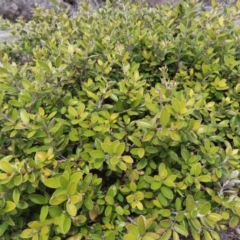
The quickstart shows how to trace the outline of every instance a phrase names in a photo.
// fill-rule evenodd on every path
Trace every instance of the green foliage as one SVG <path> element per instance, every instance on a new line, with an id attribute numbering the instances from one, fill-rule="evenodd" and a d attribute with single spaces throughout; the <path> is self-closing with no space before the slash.
<path id="1" fill-rule="evenodd" d="M 28 23 L 18 22 L 15 27 L 20 39 L 16 42 L 1 45 L 0 62 L 0 236 L 5 239 L 81 239 L 132 240 L 177 239 L 181 236 L 191 235 L 197 240 L 202 233 L 205 239 L 220 239 L 217 230 L 238 225 L 240 216 L 239 179 L 240 116 L 239 111 L 240 89 L 239 28 L 234 26 L 240 4 L 233 10 L 215 6 L 211 12 L 198 12 L 199 4 L 183 2 L 175 6 L 166 5 L 155 8 L 127 4 L 116 7 L 108 3 L 104 9 L 93 11 L 87 5 L 80 8 L 78 17 L 70 20 L 65 13 L 57 15 L 52 11 L 36 10 L 33 21 Z"/>

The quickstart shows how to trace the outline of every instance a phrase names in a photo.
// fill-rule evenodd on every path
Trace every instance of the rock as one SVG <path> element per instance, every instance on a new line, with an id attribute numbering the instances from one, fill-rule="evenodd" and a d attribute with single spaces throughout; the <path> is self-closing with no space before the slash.
<path id="1" fill-rule="evenodd" d="M 79 0 L 55 0 L 55 2 L 50 0 L 7 0 L 9 1 L 4 0 L 0 0 L 0 7 L 1 5 L 0 12 L 0 16 L 4 17 L 3 18 L 3 19 L 7 19 L 13 22 L 15 22 L 16 21 L 18 17 L 22 17 L 23 19 L 27 21 L 31 19 L 33 13 L 33 9 L 37 6 L 43 7 L 45 9 L 56 9 L 57 5 L 63 8 L 68 9 L 70 13 L 77 9 Z"/>
<path id="2" fill-rule="evenodd" d="M 10 42 L 14 40 L 14 36 L 12 36 L 11 31 L 12 30 L 0 30 L 0 41 L 3 41 Z"/>

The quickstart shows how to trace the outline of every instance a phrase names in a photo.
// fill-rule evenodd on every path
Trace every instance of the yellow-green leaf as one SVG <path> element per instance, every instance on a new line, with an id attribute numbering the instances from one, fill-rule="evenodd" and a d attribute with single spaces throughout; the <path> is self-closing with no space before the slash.
<path id="1" fill-rule="evenodd" d="M 11 165 L 8 161 L 2 160 L 0 162 L 0 169 L 7 173 L 12 173 L 13 171 L 13 169 Z"/>
<path id="2" fill-rule="evenodd" d="M 161 188 L 161 193 L 167 198 L 171 200 L 172 200 L 174 196 L 173 193 L 170 188 L 163 186 Z"/>
<path id="3" fill-rule="evenodd" d="M 114 205 L 114 198 L 110 196 L 106 196 L 105 199 L 106 202 L 110 205 Z"/>
<path id="4" fill-rule="evenodd" d="M 222 219 L 222 215 L 215 213 L 210 213 L 210 215 L 209 213 L 207 217 L 212 220 L 216 222 L 221 220 Z"/>
<path id="5" fill-rule="evenodd" d="M 89 97 L 93 98 L 96 102 L 97 100 L 98 102 L 99 98 L 96 94 L 92 93 L 94 92 L 86 91 Z"/>
<path id="6" fill-rule="evenodd" d="M 143 210 L 143 204 L 139 201 L 135 203 L 137 204 L 136 205 L 139 210 Z"/>
<path id="7" fill-rule="evenodd" d="M 51 198 L 49 203 L 52 205 L 57 205 L 61 204 L 61 203 L 66 201 L 68 199 L 68 195 L 66 194 L 60 194 Z"/>
<path id="8" fill-rule="evenodd" d="M 62 228 L 64 234 L 68 233 L 71 227 L 71 218 L 69 217 L 65 217 L 64 222 Z"/>
<path id="9" fill-rule="evenodd" d="M 176 141 L 180 141 L 181 140 L 180 136 L 177 131 L 169 131 L 170 136 L 172 139 L 172 140 Z"/>
<path id="10" fill-rule="evenodd" d="M 67 188 L 67 192 L 70 196 L 75 194 L 77 190 L 77 183 L 75 182 L 70 182 Z"/>
<path id="11" fill-rule="evenodd" d="M 142 120 L 138 120 L 140 121 L 137 121 L 137 125 L 140 127 L 147 128 L 153 128 L 153 125 L 150 123 Z"/>
<path id="12" fill-rule="evenodd" d="M 100 159 L 105 157 L 105 156 L 104 152 L 103 152 L 99 150 L 94 150 L 90 152 L 90 154 L 93 158 Z"/>
<path id="13" fill-rule="evenodd" d="M 162 127 L 166 127 L 168 125 L 170 118 L 170 114 L 167 108 L 165 107 L 163 107 L 160 114 L 160 125 L 161 123 Z"/>
<path id="14" fill-rule="evenodd" d="M 14 202 L 10 201 L 6 201 L 4 208 L 2 209 L 4 213 L 5 212 L 6 213 L 11 211 L 15 209 L 16 208 L 16 204 Z"/>
<path id="15" fill-rule="evenodd" d="M 137 236 L 130 233 L 131 234 L 128 234 L 124 235 L 123 240 L 138 240 L 138 237 Z"/>
<path id="16" fill-rule="evenodd" d="M 147 232 L 142 239 L 143 240 L 155 240 L 159 239 L 159 235 L 153 232 Z"/>
<path id="17" fill-rule="evenodd" d="M 199 213 L 204 215 L 209 213 L 211 208 L 211 204 L 208 202 L 207 202 L 203 204 L 200 209 Z"/>
<path id="18" fill-rule="evenodd" d="M 203 231 L 204 237 L 205 240 L 212 240 L 212 238 L 210 234 L 207 230 L 204 229 Z"/>
<path id="19" fill-rule="evenodd" d="M 187 212 L 191 212 L 194 208 L 195 202 L 194 204 L 194 200 L 192 196 L 193 195 L 188 195 L 186 201 L 186 208 Z"/>
<path id="20" fill-rule="evenodd" d="M 137 186 L 136 183 L 132 181 L 129 186 L 132 192 L 135 192 L 137 190 Z"/>
<path id="21" fill-rule="evenodd" d="M 21 109 L 20 113 L 20 117 L 22 121 L 24 124 L 28 124 L 29 122 L 29 116 L 25 109 Z"/>
<path id="22" fill-rule="evenodd" d="M 47 160 L 48 156 L 46 152 L 38 151 L 37 153 L 36 151 L 35 158 L 34 159 L 36 164 L 42 163 L 43 162 Z"/>
<path id="23" fill-rule="evenodd" d="M 201 182 L 211 182 L 211 176 L 209 175 L 201 175 L 203 176 L 199 176 L 197 179 Z"/>
<path id="24" fill-rule="evenodd" d="M 140 158 L 144 157 L 145 153 L 145 149 L 143 148 L 139 148 L 138 150 L 138 154 L 139 158 Z"/>
<path id="25" fill-rule="evenodd" d="M 180 240 L 179 236 L 177 232 L 173 231 L 173 240 Z"/>
<path id="26" fill-rule="evenodd" d="M 19 201 L 20 197 L 20 192 L 18 188 L 15 188 L 13 192 L 13 200 L 16 205 Z"/>
<path id="27" fill-rule="evenodd" d="M 47 185 L 47 187 L 55 189 L 60 187 L 60 180 L 57 178 L 49 178 L 47 179 L 43 182 L 46 187 Z"/>
<path id="28" fill-rule="evenodd" d="M 122 207 L 121 206 L 117 206 L 115 209 L 116 211 L 119 215 L 123 215 L 124 213 L 124 211 Z"/>
<path id="29" fill-rule="evenodd" d="M 55 60 L 55 64 L 58 69 L 60 67 L 62 63 L 62 59 L 61 56 L 58 56 Z"/>
<path id="30" fill-rule="evenodd" d="M 76 117 L 78 114 L 76 110 L 76 109 L 71 106 L 69 106 L 68 109 L 69 114 L 73 116 L 74 117 Z"/>
<path id="31" fill-rule="evenodd" d="M 138 230 L 141 236 L 142 235 L 143 236 L 144 235 L 146 231 L 145 222 L 146 220 L 144 216 L 140 215 L 137 220 L 137 224 Z"/>
<path id="32" fill-rule="evenodd" d="M 68 203 L 67 201 L 66 206 L 67 212 L 68 212 L 70 216 L 76 216 L 77 212 L 77 209 L 75 205 L 70 202 Z"/>
<path id="33" fill-rule="evenodd" d="M 172 230 L 170 229 L 168 229 L 162 236 L 160 239 L 161 240 L 169 240 L 171 238 L 172 234 Z"/>
<path id="34" fill-rule="evenodd" d="M 20 237 L 24 239 L 28 239 L 32 237 L 35 231 L 34 229 L 27 229 L 23 230 L 23 231 L 20 236 Z"/>
<path id="35" fill-rule="evenodd" d="M 46 206 L 44 206 L 41 208 L 40 217 L 39 217 L 41 221 L 45 220 L 47 216 L 49 211 L 49 207 L 45 205 Z"/>
<path id="36" fill-rule="evenodd" d="M 86 197 L 84 201 L 84 204 L 88 210 L 92 210 L 94 205 L 93 206 L 93 202 L 91 198 L 90 197 Z"/>
<path id="37" fill-rule="evenodd" d="M 116 149 L 116 153 L 119 157 L 120 156 L 124 153 L 125 149 L 125 144 L 124 143 L 120 143 L 117 147 Z"/>
<path id="38" fill-rule="evenodd" d="M 170 217 L 172 212 L 170 211 L 172 210 L 166 209 L 161 209 L 159 213 L 164 217 L 168 218 L 169 217 Z"/>
<path id="39" fill-rule="evenodd" d="M 170 220 L 167 219 L 165 220 L 160 221 L 160 226 L 162 226 L 162 227 L 167 229 L 170 228 L 171 228 L 171 224 Z"/>
<path id="40" fill-rule="evenodd" d="M 173 228 L 174 228 L 175 231 L 180 234 L 186 237 L 188 236 L 188 230 L 182 226 L 178 224 L 175 223 Z"/>
<path id="41" fill-rule="evenodd" d="M 29 199 L 33 202 L 37 204 L 41 204 L 42 205 L 48 203 L 48 199 L 46 197 L 39 194 L 31 194 L 27 196 L 29 197 Z"/>
<path id="42" fill-rule="evenodd" d="M 221 17 L 219 17 L 218 21 L 220 25 L 220 26 L 224 26 L 224 19 L 222 15 Z"/>
<path id="43" fill-rule="evenodd" d="M 239 223 L 239 217 L 237 215 L 233 215 L 231 219 L 230 220 L 229 225 L 231 228 L 235 228 Z"/>
<path id="44" fill-rule="evenodd" d="M 213 239 L 218 240 L 220 240 L 220 238 L 219 234 L 215 231 L 211 231 L 211 235 Z"/>
<path id="45" fill-rule="evenodd" d="M 125 161 L 127 163 L 133 163 L 133 159 L 129 156 L 124 156 L 122 157 L 123 161 Z"/>
<path id="46" fill-rule="evenodd" d="M 48 66 L 50 65 L 46 63 L 48 62 L 40 61 L 39 59 L 38 63 L 47 73 L 51 73 L 51 68 Z"/>
<path id="47" fill-rule="evenodd" d="M 95 221 L 99 214 L 99 206 L 97 205 L 95 205 L 92 210 L 89 211 L 89 216 L 92 221 Z"/>
<path id="48" fill-rule="evenodd" d="M 1 223 L 0 230 L 0 236 L 2 236 L 7 229 L 9 224 L 8 225 L 8 221 L 5 221 Z"/>
<path id="49" fill-rule="evenodd" d="M 200 233 L 202 227 L 200 223 L 197 219 L 189 219 L 188 221 L 192 231 L 190 232 L 194 233 L 192 232 Z"/>
<path id="50" fill-rule="evenodd" d="M 180 101 L 178 99 L 174 98 L 172 100 L 172 106 L 175 112 L 180 113 L 181 109 Z"/>
<path id="51" fill-rule="evenodd" d="M 160 109 L 158 105 L 156 104 L 154 104 L 150 102 L 146 102 L 146 106 L 151 112 L 155 113 L 159 113 L 160 111 Z"/>

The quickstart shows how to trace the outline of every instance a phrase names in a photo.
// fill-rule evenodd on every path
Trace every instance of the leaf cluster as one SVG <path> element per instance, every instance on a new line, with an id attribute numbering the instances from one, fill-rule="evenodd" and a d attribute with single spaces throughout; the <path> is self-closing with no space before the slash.
<path id="1" fill-rule="evenodd" d="M 80 239 L 133 240 L 176 239 L 190 235 L 196 240 L 203 234 L 205 239 L 220 239 L 217 230 L 237 226 L 240 217 L 239 178 L 240 117 L 239 112 L 240 88 L 239 29 L 233 24 L 239 15 L 240 3 L 234 8 L 224 8 L 214 4 L 211 11 L 199 11 L 200 5 L 193 1 L 180 3 L 175 6 L 165 5 L 154 8 L 144 5 L 124 3 L 117 6 L 107 3 L 105 7 L 94 11 L 87 5 L 81 6 L 77 17 L 70 20 L 65 12 L 56 15 L 52 10 L 46 11 L 39 9 L 35 11 L 33 20 L 27 23 L 20 21 L 15 25 L 15 33 L 19 34 L 17 42 L 7 43 L 0 46 L 0 221 L 0 236 L 6 239 Z"/>

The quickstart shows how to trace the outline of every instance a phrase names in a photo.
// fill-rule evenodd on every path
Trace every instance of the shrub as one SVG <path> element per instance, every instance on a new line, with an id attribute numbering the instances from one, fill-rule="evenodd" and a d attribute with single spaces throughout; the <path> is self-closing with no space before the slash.
<path id="1" fill-rule="evenodd" d="M 166 5 L 154 8 L 132 4 L 121 4 L 117 8 L 107 2 L 105 8 L 93 11 L 89 6 L 81 6 L 78 17 L 70 20 L 65 12 L 56 15 L 53 11 L 37 10 L 32 21 L 25 23 L 20 21 L 14 26 L 18 41 L 1 45 L 0 90 L 0 217 L 1 223 L 0 234 L 3 239 L 87 239 L 126 240 L 177 239 L 181 236 L 192 235 L 194 239 L 199 239 L 202 233 L 206 239 L 219 239 L 218 230 L 237 226 L 240 217 L 239 178 L 240 117 L 239 112 L 240 86 L 239 31 L 234 25 L 240 5 L 230 9 L 213 5 L 213 10 L 199 12 L 200 5 L 193 2 L 181 2 L 175 6 Z"/>

